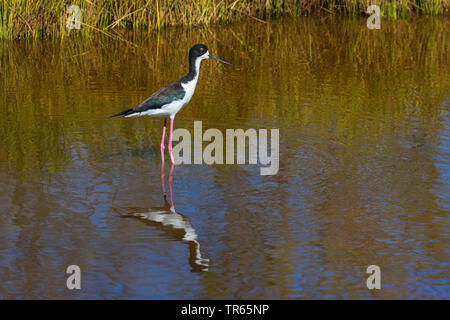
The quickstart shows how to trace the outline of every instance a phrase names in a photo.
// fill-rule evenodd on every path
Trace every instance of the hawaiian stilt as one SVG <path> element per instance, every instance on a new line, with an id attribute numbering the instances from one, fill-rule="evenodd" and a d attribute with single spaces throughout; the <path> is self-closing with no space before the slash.
<path id="1" fill-rule="evenodd" d="M 165 116 L 160 149 L 161 147 L 161 159 L 164 163 L 164 145 L 167 117 L 170 117 L 170 125 L 168 149 L 172 163 L 174 163 L 172 151 L 172 137 L 174 120 L 176 113 L 189 103 L 194 93 L 199 75 L 200 64 L 203 59 L 211 58 L 226 64 L 231 64 L 216 57 L 209 54 L 208 49 L 204 44 L 197 44 L 190 49 L 189 54 L 189 72 L 185 77 L 162 88 L 145 100 L 131 108 L 114 115 L 110 117 L 121 116 L 129 117 L 136 116 Z"/>

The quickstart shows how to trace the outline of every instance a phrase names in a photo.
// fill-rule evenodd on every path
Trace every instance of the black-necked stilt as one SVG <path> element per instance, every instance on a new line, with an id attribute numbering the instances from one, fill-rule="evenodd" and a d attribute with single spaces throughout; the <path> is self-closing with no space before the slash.
<path id="1" fill-rule="evenodd" d="M 189 54 L 189 72 L 185 77 L 162 88 L 153 94 L 147 99 L 131 108 L 114 115 L 110 117 L 121 116 L 129 117 L 134 116 L 165 116 L 161 142 L 161 158 L 164 163 L 164 142 L 167 117 L 170 116 L 170 129 L 168 147 L 169 152 L 172 163 L 174 162 L 172 151 L 172 138 L 174 117 L 184 106 L 188 104 L 194 94 L 199 74 L 200 64 L 202 60 L 210 58 L 231 65 L 231 64 L 216 57 L 209 54 L 207 46 L 201 44 L 197 44 L 190 49 Z"/>

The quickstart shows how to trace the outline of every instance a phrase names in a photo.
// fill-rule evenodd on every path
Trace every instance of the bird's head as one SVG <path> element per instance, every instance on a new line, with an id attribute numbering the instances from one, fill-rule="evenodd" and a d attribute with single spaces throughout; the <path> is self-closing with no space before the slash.
<path id="1" fill-rule="evenodd" d="M 189 54 L 190 59 L 196 60 L 199 59 L 201 60 L 206 59 L 212 59 L 216 60 L 225 64 L 232 65 L 232 64 L 222 60 L 210 54 L 206 45 L 200 44 L 196 44 L 190 49 Z"/>

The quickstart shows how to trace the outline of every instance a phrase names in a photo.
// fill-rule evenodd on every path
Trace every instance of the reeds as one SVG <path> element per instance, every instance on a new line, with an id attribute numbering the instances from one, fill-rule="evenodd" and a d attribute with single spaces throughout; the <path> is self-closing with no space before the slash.
<path id="1" fill-rule="evenodd" d="M 159 150 L 161 119 L 144 118 L 128 121 L 108 121 L 108 116 L 137 103 L 162 86 L 178 78 L 188 69 L 187 48 L 194 43 L 205 42 L 218 56 L 233 62 L 234 68 L 229 68 L 210 62 L 202 66 L 201 80 L 193 100 L 177 117 L 178 127 L 192 128 L 192 119 L 202 119 L 209 128 L 241 128 L 254 127 L 257 119 L 264 119 L 280 124 L 280 130 L 313 130 L 324 141 L 335 141 L 348 146 L 349 156 L 362 152 L 381 157 L 384 150 L 375 140 L 389 148 L 403 142 L 420 155 L 419 139 L 439 139 L 439 133 L 446 124 L 445 104 L 448 100 L 448 62 L 450 22 L 446 19 L 418 18 L 413 24 L 406 21 L 385 21 L 378 33 L 368 29 L 357 19 L 345 19 L 335 16 L 322 18 L 282 19 L 267 24 L 247 23 L 196 30 L 174 29 L 167 32 L 136 35 L 137 48 L 97 34 L 83 41 L 4 41 L 0 43 L 0 152 L 0 163 L 22 172 L 39 172 L 43 170 L 64 170 L 67 163 L 89 157 L 97 164 L 96 157 L 137 150 Z M 116 139 L 125 139 L 119 144 Z"/>
<path id="2" fill-rule="evenodd" d="M 406 17 L 413 14 L 437 15 L 447 13 L 450 6 L 448 0 L 294 0 L 138 0 L 132 1 L 110 0 L 4 0 L 0 2 L 0 37 L 9 39 L 26 38 L 46 38 L 63 37 L 72 32 L 66 26 L 68 15 L 66 11 L 70 5 L 76 5 L 80 7 L 81 27 L 83 35 L 88 35 L 94 32 L 114 33 L 114 29 L 127 27 L 136 30 L 152 30 L 159 29 L 169 26 L 193 26 L 233 22 L 243 19 L 253 19 L 261 21 L 273 17 L 284 15 L 297 16 L 319 12 L 330 14 L 363 15 L 369 4 L 379 4 L 384 17 L 397 18 Z"/>

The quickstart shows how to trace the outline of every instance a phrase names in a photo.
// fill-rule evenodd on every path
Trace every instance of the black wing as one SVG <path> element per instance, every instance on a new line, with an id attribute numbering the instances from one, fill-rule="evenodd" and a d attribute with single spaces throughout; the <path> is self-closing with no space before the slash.
<path id="1" fill-rule="evenodd" d="M 175 100 L 179 100 L 183 99 L 185 95 L 185 91 L 180 82 L 178 81 L 165 86 L 153 94 L 147 99 L 131 108 L 111 116 L 112 117 L 124 115 L 130 115 L 136 113 L 140 113 L 148 110 L 155 109 L 159 109 L 163 106 Z"/>

